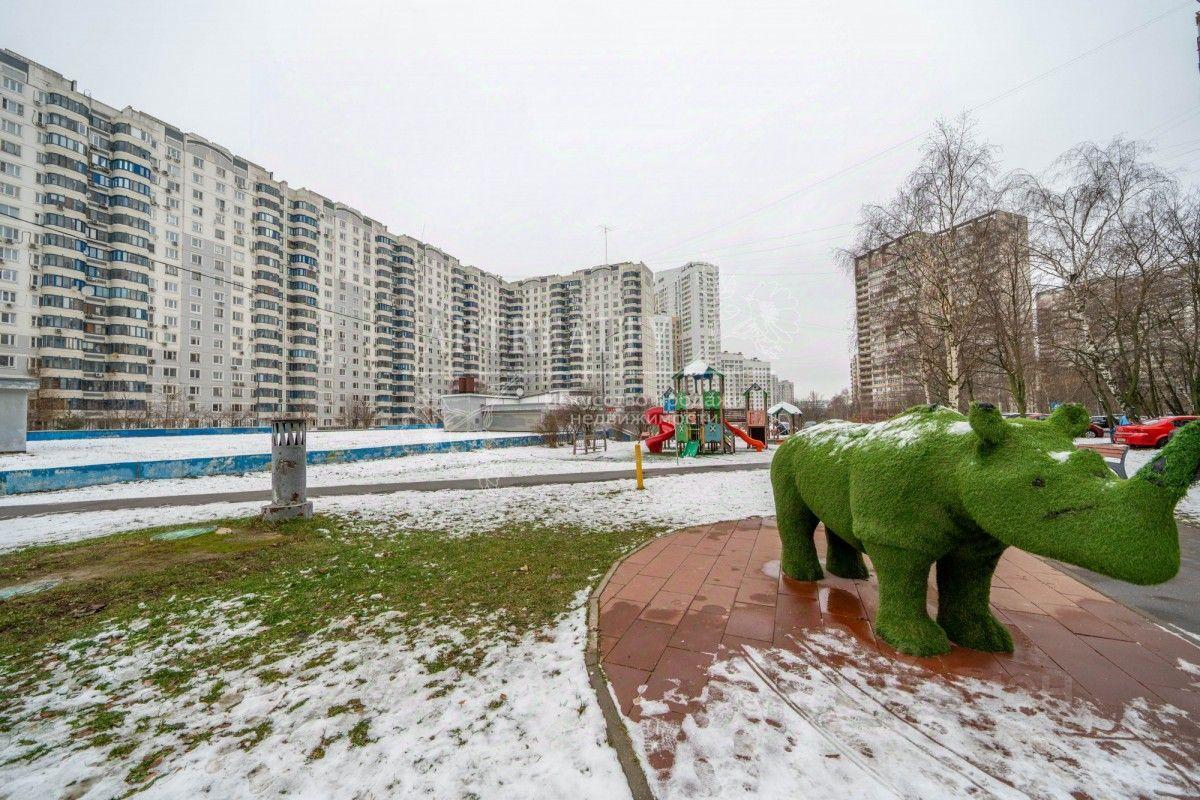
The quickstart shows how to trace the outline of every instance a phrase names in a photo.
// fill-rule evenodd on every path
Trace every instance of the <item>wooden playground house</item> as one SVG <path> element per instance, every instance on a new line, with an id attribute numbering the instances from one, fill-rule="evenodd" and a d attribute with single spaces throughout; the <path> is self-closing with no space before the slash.
<path id="1" fill-rule="evenodd" d="M 768 408 L 769 396 L 767 390 L 755 383 L 744 392 L 746 420 L 745 419 L 746 429 L 750 437 L 764 443 L 768 442 Z"/>
<path id="2" fill-rule="evenodd" d="M 769 426 L 773 432 L 772 439 L 777 441 L 781 439 L 780 433 L 783 426 L 778 423 L 786 422 L 788 435 L 796 433 L 803 423 L 803 412 L 794 404 L 782 401 L 771 406 L 767 413 Z"/>

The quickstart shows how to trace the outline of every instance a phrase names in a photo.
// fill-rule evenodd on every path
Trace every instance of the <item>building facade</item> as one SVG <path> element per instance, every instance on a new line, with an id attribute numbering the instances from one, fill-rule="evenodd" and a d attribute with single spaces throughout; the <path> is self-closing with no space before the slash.
<path id="1" fill-rule="evenodd" d="M 727 408 L 743 408 L 746 403 L 745 393 L 751 386 L 757 386 L 770 394 L 772 386 L 771 362 L 747 356 L 739 352 L 720 351 L 711 363 L 718 370 L 723 373 L 725 380 L 725 389 L 724 400 Z"/>
<path id="2" fill-rule="evenodd" d="M 678 362 L 674 365 L 676 369 L 697 359 L 712 363 L 721 349 L 720 296 L 719 270 L 716 265 L 702 262 L 690 262 L 680 267 L 655 273 L 655 306 L 657 313 L 674 316 L 677 320 Z"/>
<path id="3" fill-rule="evenodd" d="M 285 414 L 305 416 L 319 426 L 393 424 L 432 418 L 436 400 L 458 376 L 471 375 L 494 390 L 600 389 L 621 398 L 644 394 L 653 373 L 653 276 L 643 264 L 618 264 L 514 282 L 462 263 L 443 250 L 396 232 L 353 207 L 280 179 L 268 169 L 141 111 L 104 105 L 78 90 L 75 81 L 9 51 L 0 51 L 0 375 L 35 376 L 40 385 L 32 401 L 35 425 L 78 416 L 122 425 L 246 424 Z"/>
<path id="4" fill-rule="evenodd" d="M 654 314 L 651 319 L 652 332 L 654 343 L 655 365 L 653 374 L 652 397 L 656 400 L 662 399 L 669 390 L 673 390 L 673 376 L 678 371 L 680 358 L 679 352 L 678 319 L 670 314 Z"/>
<path id="5" fill-rule="evenodd" d="M 866 417 L 887 417 L 917 403 L 938 401 L 944 393 L 935 371 L 924 368 L 922 364 L 946 362 L 942 343 L 934 337 L 918 343 L 913 330 L 931 327 L 923 321 L 936 315 L 922 310 L 928 301 L 920 289 L 936 280 L 943 286 L 958 285 L 963 301 L 951 305 L 950 311 L 967 330 L 965 346 L 977 352 L 985 348 L 986 314 L 993 313 L 1020 320 L 1015 307 L 1033 304 L 1027 247 L 1028 227 L 1025 216 L 997 210 L 951 228 L 931 233 L 915 231 L 856 257 L 854 264 L 856 300 L 856 351 L 852 359 L 852 387 L 857 406 Z M 983 367 L 976 367 L 969 384 L 973 395 L 1005 407 L 1003 380 Z M 905 259 L 941 260 L 949 265 L 945 275 L 934 276 L 929 268 L 909 269 Z M 1032 351 L 1032 314 L 1028 314 L 1027 329 L 1012 334 L 1027 340 Z M 997 286 L 988 303 L 978 303 L 979 292 Z M 928 292 L 944 300 L 952 292 Z M 938 319 L 946 318 L 945 309 L 937 310 Z M 1000 292 L 1001 285 L 1013 291 Z M 923 322 L 913 321 L 918 313 Z"/>
<path id="6" fill-rule="evenodd" d="M 795 403 L 795 392 L 794 383 L 790 380 L 780 378 L 778 375 L 772 374 L 771 378 L 770 399 L 772 404 L 782 401 L 783 402 Z"/>

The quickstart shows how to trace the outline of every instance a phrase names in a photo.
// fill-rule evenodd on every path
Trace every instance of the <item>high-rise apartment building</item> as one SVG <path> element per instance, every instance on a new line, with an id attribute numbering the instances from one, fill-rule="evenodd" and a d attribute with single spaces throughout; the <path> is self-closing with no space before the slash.
<path id="1" fill-rule="evenodd" d="M 858 406 L 866 416 L 887 416 L 914 404 L 935 399 L 940 390 L 917 357 L 920 349 L 912 336 L 914 325 L 905 323 L 927 301 L 917 288 L 939 278 L 941 282 L 986 283 L 997 270 L 1012 270 L 1012 281 L 1004 281 L 1018 287 L 1014 297 L 1005 296 L 1005 303 L 1032 303 L 1027 248 L 1028 235 L 1027 218 L 1000 210 L 961 223 L 953 228 L 932 233 L 916 231 L 886 243 L 855 258 L 857 351 L 852 362 L 852 386 Z M 904 258 L 930 259 L 929 252 L 950 263 L 950 274 L 903 280 Z M 975 394 L 993 401 L 997 393 L 989 389 L 1003 382 L 981 370 L 972 383 Z M 923 344 L 938 360 L 940 343 L 932 341 Z M 1032 322 L 1028 330 L 1013 333 L 1033 339 Z M 974 297 L 977 291 L 961 291 L 962 297 Z"/>
<path id="2" fill-rule="evenodd" d="M 655 305 L 657 313 L 672 315 L 678 319 L 678 361 L 676 368 L 696 360 L 714 361 L 721 348 L 720 299 L 719 272 L 717 265 L 701 262 L 690 262 L 680 267 L 655 273 Z"/>
<path id="3" fill-rule="evenodd" d="M 748 357 L 739 352 L 720 351 L 711 363 L 717 369 L 723 373 L 725 380 L 725 392 L 724 397 L 726 406 L 732 408 L 740 408 L 745 406 L 745 393 L 752 385 L 771 393 L 771 362 L 752 357 Z"/>
<path id="4" fill-rule="evenodd" d="M 652 399 L 661 400 L 669 390 L 673 390 L 673 376 L 678 370 L 680 357 L 678 353 L 679 338 L 678 333 L 678 319 L 671 314 L 654 314 L 651 319 L 654 344 L 655 364 L 653 378 Z"/>
<path id="5" fill-rule="evenodd" d="M 283 414 L 303 415 L 322 426 L 396 423 L 423 418 L 458 375 L 473 375 L 491 388 L 579 389 L 595 385 L 622 396 L 644 393 L 652 370 L 652 275 L 642 264 L 607 265 L 560 276 L 510 282 L 460 261 L 434 246 L 395 232 L 350 206 L 277 178 L 271 171 L 208 140 L 134 109 L 108 106 L 79 91 L 74 81 L 9 51 L 0 51 L 0 374 L 35 375 L 41 384 L 32 403 L 41 422 L 68 415 L 157 424 L 243 423 Z"/>
<path id="6" fill-rule="evenodd" d="M 773 374 L 771 376 L 770 399 L 772 404 L 782 401 L 783 402 L 795 403 L 795 392 L 794 383 L 790 380 L 781 378 L 777 375 Z"/>

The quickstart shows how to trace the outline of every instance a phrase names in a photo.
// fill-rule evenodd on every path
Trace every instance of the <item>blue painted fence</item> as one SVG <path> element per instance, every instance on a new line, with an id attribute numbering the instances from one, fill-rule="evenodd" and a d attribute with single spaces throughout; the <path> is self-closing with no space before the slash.
<path id="1" fill-rule="evenodd" d="M 130 438 L 174 436 L 219 435 L 261 433 L 269 433 L 271 429 L 267 426 L 254 427 L 163 428 L 129 429 L 61 430 L 30 431 L 27 435 L 27 441 L 49 441 L 106 438 Z M 441 424 L 412 424 L 404 425 L 376 426 L 373 430 L 404 430 L 441 428 Z"/>
<path id="2" fill-rule="evenodd" d="M 271 459 L 270 454 L 248 454 L 234 456 L 80 465 L 22 470 L 0 471 L 0 496 L 78 488 L 96 485 L 145 480 L 188 478 L 215 475 L 234 475 L 270 469 Z M 482 449 L 539 445 L 545 441 L 543 435 L 523 435 L 510 437 L 470 439 L 308 452 L 306 460 L 308 464 L 326 464 L 385 459 L 428 453 L 464 452 Z"/>

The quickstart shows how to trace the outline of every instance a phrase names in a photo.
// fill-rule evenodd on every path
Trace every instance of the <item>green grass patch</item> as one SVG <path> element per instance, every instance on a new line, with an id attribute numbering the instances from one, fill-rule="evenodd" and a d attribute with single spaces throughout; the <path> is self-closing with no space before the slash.
<path id="1" fill-rule="evenodd" d="M 49 590 L 0 602 L 0 726 L 16 734 L 34 718 L 53 711 L 23 709 L 23 698 L 41 684 L 58 664 L 69 665 L 73 687 L 102 690 L 112 701 L 68 714 L 76 739 L 57 746 L 105 745 L 109 760 L 130 760 L 139 740 L 155 746 L 146 758 L 126 765 L 128 781 L 136 786 L 152 779 L 157 764 L 214 737 L 232 737 L 245 749 L 256 747 L 271 731 L 270 722 L 239 730 L 178 729 L 169 713 L 152 720 L 130 715 L 119 699 L 146 682 L 166 699 L 189 691 L 200 706 L 218 706 L 231 688 L 231 670 L 246 670 L 262 682 L 302 683 L 332 669 L 352 670 L 357 664 L 339 654 L 338 643 L 370 636 L 387 639 L 428 633 L 444 624 L 466 638 L 431 655 L 426 666 L 436 677 L 429 690 L 441 694 L 478 666 L 488 648 L 553 624 L 612 562 L 659 531 L 650 527 L 596 532 L 568 526 L 513 526 L 462 536 L 349 517 L 321 516 L 272 526 L 256 518 L 221 520 L 213 527 L 229 531 L 178 539 L 153 539 L 168 526 L 70 544 L 30 548 L 0 556 L 0 586 L 57 576 L 63 581 Z M 154 646 L 164 655 L 129 685 L 109 685 L 96 667 L 110 657 Z M 246 631 L 211 643 L 202 635 L 206 625 L 223 622 L 226 615 Z M 346 735 L 355 748 L 370 743 L 370 721 L 364 715 Z M 329 716 L 365 714 L 363 703 L 351 700 L 327 710 Z M 18 758 L 36 760 L 49 752 L 39 745 Z M 47 649 L 68 644 L 70 651 L 56 656 Z M 321 758 L 323 744 L 309 758 Z"/>

